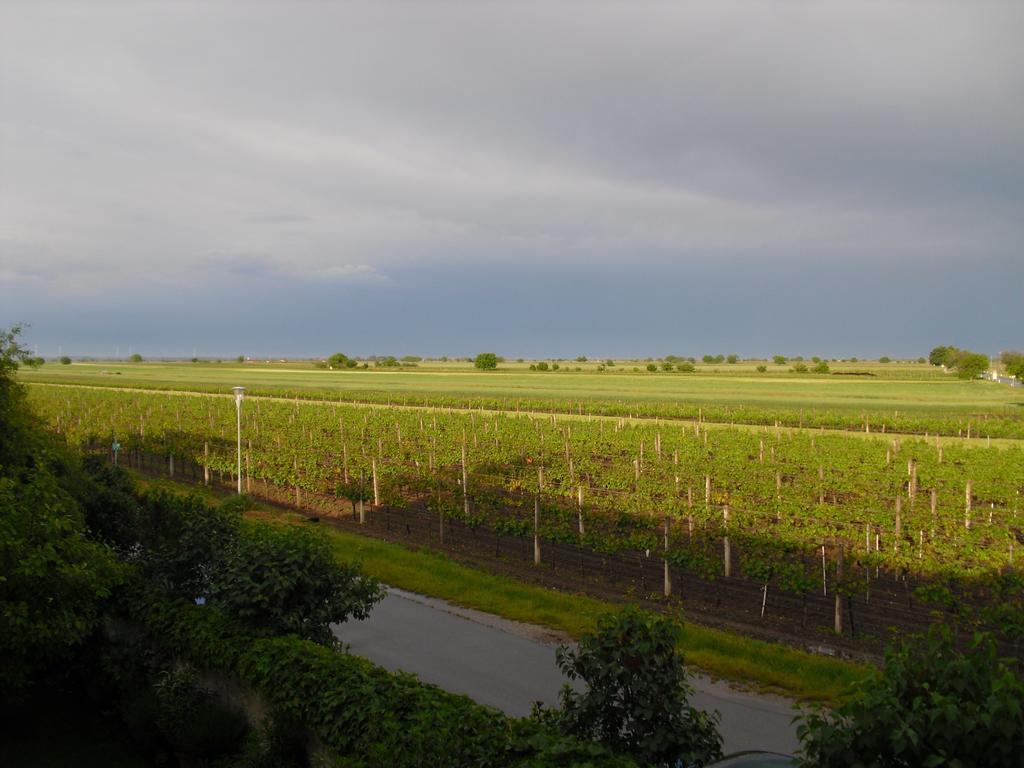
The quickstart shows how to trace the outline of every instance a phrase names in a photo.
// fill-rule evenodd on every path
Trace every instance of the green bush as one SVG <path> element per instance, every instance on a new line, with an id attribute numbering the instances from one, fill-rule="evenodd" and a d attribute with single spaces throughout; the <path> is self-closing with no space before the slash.
<path id="1" fill-rule="evenodd" d="M 344 622 L 349 618 L 366 619 L 373 606 L 383 598 L 383 590 L 375 579 L 363 575 L 358 565 L 337 562 L 326 538 L 317 532 L 292 526 L 246 524 L 238 536 L 228 537 L 223 545 L 224 555 L 215 568 L 209 586 L 209 601 L 228 615 L 261 632 L 272 634 L 292 634 L 322 644 L 333 644 L 330 624 Z"/>
<path id="2" fill-rule="evenodd" d="M 721 738 L 717 731 L 718 713 L 709 715 L 690 706 L 688 700 L 693 693 L 678 649 L 681 638 L 681 624 L 669 618 L 648 614 L 630 606 L 620 612 L 601 616 L 596 632 L 582 636 L 575 651 L 563 645 L 556 652 L 557 665 L 570 680 L 583 680 L 588 688 L 581 692 L 566 684 L 561 693 L 562 711 L 534 710 L 536 718 L 581 739 L 597 741 L 616 753 L 631 754 L 639 763 L 657 765 L 702 766 L 721 757 Z"/>
<path id="3" fill-rule="evenodd" d="M 474 361 L 474 365 L 477 369 L 484 370 L 493 370 L 497 368 L 498 364 L 498 358 L 495 353 L 485 352 L 477 355 Z"/>
<path id="4" fill-rule="evenodd" d="M 965 654 L 958 651 L 950 630 L 938 624 L 932 628 L 920 649 L 908 643 L 887 652 L 885 666 L 859 685 L 858 696 L 832 713 L 822 709 L 806 711 L 797 730 L 802 743 L 801 764 L 807 768 L 847 768 L 852 765 L 882 768 L 957 766 L 964 768 L 1019 768 L 1024 750 L 1024 683 L 999 660 L 993 641 L 976 635 Z"/>
<path id="5" fill-rule="evenodd" d="M 163 490 L 155 490 L 141 496 L 139 526 L 132 539 L 121 544 L 131 549 L 138 549 L 138 560 L 145 576 L 162 589 L 176 596 L 192 599 L 209 594 L 214 575 L 222 568 L 225 554 L 239 535 L 240 518 L 211 508 L 198 496 L 180 497 Z"/>
<path id="6" fill-rule="evenodd" d="M 537 722 L 513 720 L 464 696 L 450 694 L 404 673 L 392 674 L 363 659 L 293 637 L 260 638 L 209 606 L 200 607 L 169 599 L 139 584 L 126 604 L 151 641 L 173 656 L 194 661 L 247 684 L 263 694 L 279 716 L 304 725 L 348 765 L 386 765 L 398 768 L 427 765 L 450 766 L 549 766 L 590 765 L 596 768 L 626 768 L 633 764 L 596 746 L 554 735 Z"/>

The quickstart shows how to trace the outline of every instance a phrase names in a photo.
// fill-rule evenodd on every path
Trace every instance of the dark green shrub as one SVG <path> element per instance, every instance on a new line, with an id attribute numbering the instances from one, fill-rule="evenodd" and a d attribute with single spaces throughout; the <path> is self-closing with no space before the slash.
<path id="1" fill-rule="evenodd" d="M 583 693 L 566 685 L 561 692 L 561 712 L 536 711 L 537 718 L 581 739 L 597 741 L 614 752 L 631 755 L 640 763 L 655 765 L 701 766 L 721 757 L 721 738 L 717 731 L 718 713 L 709 715 L 690 706 L 688 700 L 693 693 L 678 648 L 681 637 L 681 625 L 676 621 L 628 607 L 618 613 L 602 616 L 594 633 L 582 637 L 575 651 L 564 645 L 555 652 L 558 666 L 570 680 L 583 680 L 588 687 Z"/>
<path id="2" fill-rule="evenodd" d="M 964 768 L 1019 768 L 1024 750 L 1024 683 L 999 660 L 992 639 L 976 634 L 966 653 L 958 652 L 950 629 L 936 624 L 918 647 L 908 642 L 887 652 L 885 666 L 859 685 L 856 697 L 833 712 L 818 708 L 805 712 L 797 731 L 802 743 L 801 764 L 809 768 L 847 768 L 852 765 L 894 768 L 957 766 Z"/>
<path id="3" fill-rule="evenodd" d="M 286 525 L 253 524 L 245 526 L 240 535 L 227 539 L 223 558 L 215 569 L 209 587 L 210 602 L 230 616 L 259 631 L 271 634 L 291 634 L 323 644 L 333 644 L 330 624 L 344 622 L 349 618 L 366 619 L 373 606 L 383 598 L 383 590 L 375 579 L 365 576 L 358 565 L 337 562 L 326 538 L 317 532 Z"/>
<path id="4" fill-rule="evenodd" d="M 598 747 L 551 734 L 540 724 L 511 720 L 499 712 L 421 682 L 409 674 L 391 674 L 365 660 L 294 637 L 260 638 L 209 606 L 200 607 L 165 598 L 143 586 L 136 584 L 130 600 L 124 602 L 151 640 L 171 655 L 198 663 L 246 683 L 262 693 L 280 718 L 303 724 L 347 765 L 385 765 L 397 768 L 430 765 L 460 767 L 549 766 L 590 765 L 599 768 L 626 767 L 633 764 Z M 576 760 L 579 755 L 587 756 L 586 763 Z"/>
<path id="5" fill-rule="evenodd" d="M 495 353 L 485 352 L 477 355 L 474 361 L 474 365 L 477 369 L 484 370 L 493 370 L 497 368 L 498 364 L 498 358 Z"/>
<path id="6" fill-rule="evenodd" d="M 240 520 L 237 516 L 224 513 L 210 507 L 198 496 L 179 497 L 164 491 L 156 490 L 143 495 L 141 499 L 140 550 L 138 558 L 146 577 L 169 593 L 191 599 L 209 594 L 212 577 L 221 567 L 225 554 L 237 538 Z"/>
<path id="7" fill-rule="evenodd" d="M 212 693 L 199 685 L 196 670 L 188 665 L 179 664 L 168 669 L 158 675 L 153 685 L 156 701 L 156 724 L 175 754 L 194 760 L 210 760 L 237 753 L 241 750 L 249 729 L 244 715 L 221 704 Z"/>

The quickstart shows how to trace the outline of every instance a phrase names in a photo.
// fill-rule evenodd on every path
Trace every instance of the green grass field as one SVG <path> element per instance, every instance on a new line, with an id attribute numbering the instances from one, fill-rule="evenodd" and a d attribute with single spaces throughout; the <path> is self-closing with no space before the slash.
<path id="1" fill-rule="evenodd" d="M 963 381 L 922 364 L 832 364 L 833 371 L 860 371 L 875 373 L 877 377 L 796 374 L 767 362 L 768 372 L 757 373 L 753 364 L 698 366 L 697 373 L 648 373 L 641 362 L 637 373 L 627 361 L 600 373 L 590 363 L 585 371 L 529 372 L 524 364 L 510 364 L 492 372 L 478 372 L 466 363 L 451 363 L 398 370 L 380 369 L 337 371 L 314 369 L 311 363 L 154 363 L 92 362 L 63 365 L 49 363 L 37 370 L 22 369 L 19 374 L 23 381 L 118 386 L 223 388 L 226 393 L 236 384 L 257 390 L 292 390 L 329 393 L 376 391 L 400 396 L 437 396 L 562 399 L 571 404 L 579 401 L 672 402 L 776 408 L 915 413 L 1020 413 L 1024 405 L 1024 391 L 985 381 Z"/>

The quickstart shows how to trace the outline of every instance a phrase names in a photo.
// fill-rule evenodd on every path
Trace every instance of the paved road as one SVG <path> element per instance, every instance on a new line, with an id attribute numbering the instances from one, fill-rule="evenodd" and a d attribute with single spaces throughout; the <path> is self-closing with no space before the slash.
<path id="1" fill-rule="evenodd" d="M 351 647 L 352 652 L 389 669 L 408 671 L 451 692 L 467 694 L 479 702 L 518 716 L 527 715 L 534 700 L 556 705 L 561 686 L 566 682 L 554 663 L 554 649 L 562 639 L 546 629 L 513 622 L 393 588 L 365 622 L 350 622 L 335 628 L 336 634 Z M 759 749 L 791 753 L 797 748 L 791 701 L 778 697 L 746 693 L 700 676 L 693 680 L 697 693 L 692 702 L 699 708 L 720 710 L 725 753 L 747 749 Z"/>

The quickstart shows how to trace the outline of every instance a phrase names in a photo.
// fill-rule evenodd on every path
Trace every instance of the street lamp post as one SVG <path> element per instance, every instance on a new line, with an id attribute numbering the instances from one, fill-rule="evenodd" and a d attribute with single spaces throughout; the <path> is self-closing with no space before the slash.
<path id="1" fill-rule="evenodd" d="M 237 494 L 242 495 L 242 481 L 241 468 L 242 464 L 241 447 L 241 405 L 244 395 L 244 387 L 238 386 L 233 388 L 236 406 L 237 440 Z"/>

